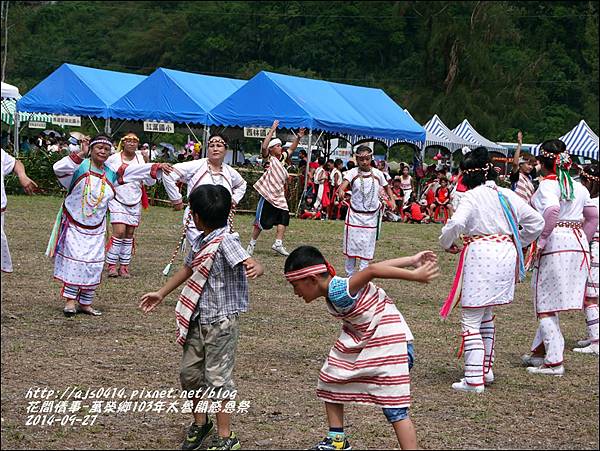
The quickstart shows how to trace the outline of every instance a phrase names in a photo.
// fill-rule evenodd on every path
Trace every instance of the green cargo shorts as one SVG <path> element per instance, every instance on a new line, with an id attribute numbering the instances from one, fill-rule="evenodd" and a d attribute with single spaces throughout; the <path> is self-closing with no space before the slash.
<path id="1" fill-rule="evenodd" d="M 235 356 L 239 334 L 239 316 L 235 314 L 226 317 L 222 320 L 209 325 L 200 324 L 194 320 L 190 325 L 186 341 L 183 347 L 183 354 L 180 372 L 180 378 L 182 389 L 188 392 L 193 391 L 198 392 L 202 391 L 208 393 L 202 398 L 220 399 L 229 398 L 228 393 L 235 391 L 232 375 L 235 364 Z"/>

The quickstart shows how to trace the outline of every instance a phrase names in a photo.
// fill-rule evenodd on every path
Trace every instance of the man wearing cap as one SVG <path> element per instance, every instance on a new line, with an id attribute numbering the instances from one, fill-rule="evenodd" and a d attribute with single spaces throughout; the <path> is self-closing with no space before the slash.
<path id="1" fill-rule="evenodd" d="M 256 213 L 256 217 L 251 240 L 246 251 L 252 256 L 259 236 L 262 230 L 268 230 L 276 226 L 276 239 L 271 248 L 283 256 L 289 255 L 283 244 L 283 240 L 286 228 L 289 224 L 289 210 L 285 194 L 285 188 L 289 175 L 284 165 L 299 144 L 300 139 L 304 136 L 305 130 L 301 128 L 289 149 L 284 152 L 282 148 L 282 141 L 277 138 L 272 138 L 279 123 L 276 119 L 262 144 L 262 158 L 269 163 L 267 170 L 253 186 L 260 195 Z"/>
<path id="2" fill-rule="evenodd" d="M 534 168 L 529 159 L 521 157 L 522 137 L 522 132 L 519 130 L 517 140 L 517 146 L 513 160 L 513 168 L 510 177 L 511 189 L 528 203 L 529 203 L 535 191 L 535 188 L 532 181 L 533 176 L 532 173 Z"/>

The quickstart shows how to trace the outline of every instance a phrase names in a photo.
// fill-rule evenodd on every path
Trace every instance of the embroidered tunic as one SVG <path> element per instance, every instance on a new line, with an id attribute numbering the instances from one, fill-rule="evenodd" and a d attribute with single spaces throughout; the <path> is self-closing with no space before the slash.
<path id="1" fill-rule="evenodd" d="M 379 193 L 381 188 L 388 185 L 382 172 L 374 168 L 368 173 L 364 173 L 357 168 L 344 172 L 344 180 L 349 181 L 352 192 L 352 196 L 345 222 L 343 241 L 343 252 L 346 257 L 367 260 L 372 260 L 374 256 L 380 207 Z"/>
<path id="2" fill-rule="evenodd" d="M 115 197 L 115 186 L 122 183 L 145 181 L 151 184 L 151 178 L 156 178 L 158 164 L 130 165 L 116 173 L 106 166 L 101 170 L 93 167 L 89 159 L 82 160 L 77 154 L 71 154 L 56 162 L 53 167 L 61 185 L 68 189 L 53 235 L 56 239 L 56 244 L 49 243 L 49 251 L 55 261 L 54 278 L 66 284 L 93 289 L 100 284 L 104 261 L 107 204 Z"/>
<path id="3" fill-rule="evenodd" d="M 591 201 L 589 191 L 578 182 L 573 181 L 574 199 L 570 201 L 560 200 L 560 189 L 558 181 L 547 178 L 541 181 L 538 189 L 531 199 L 531 204 L 538 212 L 543 213 L 548 208 L 554 206 L 560 206 L 558 223 L 548 238 L 539 258 L 535 265 L 532 280 L 535 314 L 582 309 L 587 280 L 589 272 L 590 252 L 589 244 L 586 237 L 581 228 L 577 228 L 583 221 L 583 208 L 595 204 Z"/>
<path id="4" fill-rule="evenodd" d="M 465 193 L 456 212 L 443 228 L 439 240 L 442 247 L 448 249 L 461 234 L 468 236 L 512 235 L 512 230 L 500 203 L 496 189 L 501 192 L 510 203 L 518 225 L 522 227 L 519 234 L 522 246 L 525 247 L 538 237 L 544 226 L 544 218 L 511 190 L 497 187 L 493 181 L 489 181 Z M 487 307 L 511 303 L 514 296 L 517 253 L 513 240 L 500 239 L 495 240 L 477 239 L 470 243 L 464 261 L 461 302 L 463 308 Z"/>
<path id="5" fill-rule="evenodd" d="M 115 186 L 115 198 L 109 202 L 109 210 L 111 223 L 118 223 L 133 226 L 139 226 L 142 206 L 141 203 L 143 191 L 143 184 L 140 182 L 133 182 Z M 145 164 L 141 151 L 136 151 L 135 156 L 131 161 L 125 162 L 123 159 L 123 153 L 121 152 L 111 155 L 107 160 L 105 164 L 115 172 L 117 172 L 121 166 L 136 165 Z M 149 186 L 156 184 L 156 180 L 150 180 Z"/>
<path id="6" fill-rule="evenodd" d="M 233 204 L 238 204 L 241 200 L 246 192 L 247 184 L 238 171 L 223 162 L 220 173 L 214 173 L 210 170 L 207 157 L 202 159 L 180 163 L 174 165 L 174 171 L 168 175 L 163 175 L 162 180 L 168 195 L 171 201 L 180 201 L 182 197 L 175 183 L 179 181 L 187 184 L 187 197 L 198 186 L 210 184 L 223 186 L 231 193 Z M 193 221 L 187 221 L 189 213 L 189 205 L 185 210 L 183 217 L 183 224 L 188 223 L 186 234 L 187 238 L 190 243 L 194 243 L 201 234 L 196 228 Z"/>

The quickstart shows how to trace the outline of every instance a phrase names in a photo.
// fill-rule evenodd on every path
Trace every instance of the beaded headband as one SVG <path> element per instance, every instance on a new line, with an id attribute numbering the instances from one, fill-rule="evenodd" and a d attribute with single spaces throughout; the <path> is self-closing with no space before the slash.
<path id="1" fill-rule="evenodd" d="M 112 142 L 108 140 L 103 138 L 99 138 L 99 139 L 92 140 L 89 145 L 90 148 L 97 144 L 106 144 L 112 147 Z"/>
<path id="2" fill-rule="evenodd" d="M 217 136 L 216 136 L 212 138 L 208 141 L 209 144 L 215 142 L 220 143 L 226 146 L 227 146 L 227 144 L 221 137 Z"/>
<path id="3" fill-rule="evenodd" d="M 582 170 L 581 175 L 581 177 L 588 179 L 597 183 L 600 183 L 600 177 L 589 174 L 584 170 Z"/>
<path id="4" fill-rule="evenodd" d="M 478 168 L 467 169 L 462 171 L 464 175 L 465 174 L 468 174 L 476 172 L 486 172 L 493 168 L 493 167 L 494 166 L 489 163 L 487 163 L 484 167 Z"/>
<path id="5" fill-rule="evenodd" d="M 315 275 L 320 274 L 327 272 L 330 276 L 335 276 L 336 272 L 332 265 L 325 261 L 325 264 L 321 264 L 315 265 L 292 271 L 285 273 L 286 281 L 290 282 L 298 280 L 303 279 L 311 275 Z"/>

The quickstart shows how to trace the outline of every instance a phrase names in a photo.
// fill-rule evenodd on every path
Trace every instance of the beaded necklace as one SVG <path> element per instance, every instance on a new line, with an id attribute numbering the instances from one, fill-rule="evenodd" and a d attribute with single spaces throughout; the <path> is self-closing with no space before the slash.
<path id="1" fill-rule="evenodd" d="M 221 178 L 223 177 L 222 172 L 220 171 L 216 173 L 213 173 L 211 168 L 210 165 L 210 164 L 207 165 L 208 169 L 208 172 L 214 185 L 220 185 L 215 178 L 215 176 Z"/>
<path id="2" fill-rule="evenodd" d="M 101 179 L 101 185 L 100 192 L 97 198 L 94 200 L 93 190 L 91 186 L 91 178 L 92 174 L 91 167 L 87 174 L 84 186 L 82 197 L 82 212 L 85 217 L 90 217 L 96 214 L 98 207 L 101 203 L 104 197 L 106 188 L 106 172 L 103 172 Z"/>
<path id="3" fill-rule="evenodd" d="M 364 210 L 367 210 L 368 208 L 365 202 L 365 200 L 368 196 L 369 201 L 372 199 L 375 193 L 375 184 L 376 184 L 374 179 L 371 175 L 371 172 L 369 172 L 368 175 L 361 175 L 359 176 L 360 180 L 360 189 L 362 196 L 362 203 Z M 371 186 L 368 194 L 366 193 L 365 188 L 365 184 L 364 179 L 366 178 L 372 178 Z"/>

